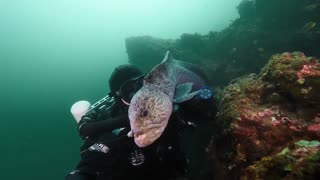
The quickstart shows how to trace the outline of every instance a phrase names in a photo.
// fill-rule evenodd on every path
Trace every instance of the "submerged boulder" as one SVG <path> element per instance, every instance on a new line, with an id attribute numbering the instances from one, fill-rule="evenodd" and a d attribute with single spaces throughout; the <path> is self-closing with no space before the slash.
<path id="1" fill-rule="evenodd" d="M 284 92 L 288 92 L 288 96 L 291 96 L 298 109 L 305 109 L 305 107 L 311 107 L 320 110 L 320 64 L 319 60 L 313 57 L 305 57 L 304 53 L 298 52 L 290 53 L 286 52 L 286 53 L 274 55 L 267 65 L 265 67 L 262 72 L 262 76 L 266 81 L 273 82 L 277 82 L 279 89 Z"/>

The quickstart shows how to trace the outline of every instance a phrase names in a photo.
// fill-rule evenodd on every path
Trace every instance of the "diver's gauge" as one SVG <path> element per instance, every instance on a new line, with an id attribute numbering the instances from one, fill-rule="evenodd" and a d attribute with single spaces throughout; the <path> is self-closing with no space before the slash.
<path id="1" fill-rule="evenodd" d="M 208 99 L 212 97 L 213 96 L 213 92 L 212 88 L 207 86 L 203 86 L 200 90 L 199 92 L 199 96 L 203 99 Z"/>
<path id="2" fill-rule="evenodd" d="M 144 160 L 145 162 L 145 157 L 141 150 L 139 149 L 135 149 L 137 150 L 133 150 L 135 151 L 131 153 L 129 158 L 132 165 L 134 166 L 138 166 L 142 164 L 143 164 Z"/>

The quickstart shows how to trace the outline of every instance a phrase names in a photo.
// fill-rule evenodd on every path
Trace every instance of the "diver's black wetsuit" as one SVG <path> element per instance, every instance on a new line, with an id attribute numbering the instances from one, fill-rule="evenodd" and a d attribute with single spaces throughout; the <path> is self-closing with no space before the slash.
<path id="1" fill-rule="evenodd" d="M 129 121 L 127 114 L 127 107 L 118 103 L 114 103 L 102 113 L 93 112 L 84 116 L 79 123 L 79 132 L 81 137 L 86 140 L 81 148 L 81 160 L 74 171 L 67 175 L 66 180 L 113 180 L 136 179 L 142 180 L 147 179 L 159 179 L 163 180 L 173 178 L 178 173 L 184 171 L 185 165 L 183 153 L 180 152 L 178 130 L 179 123 L 169 123 L 162 136 L 155 142 L 151 145 L 145 148 L 140 148 L 135 145 L 133 138 L 128 137 L 127 134 L 130 130 Z M 118 133 L 111 133 L 115 129 L 122 127 L 124 128 Z"/>
<path id="2" fill-rule="evenodd" d="M 195 98 L 178 105 L 180 106 L 179 110 L 174 113 L 171 118 L 177 121 L 181 121 L 187 123 L 191 123 L 180 131 L 180 136 L 182 137 L 179 142 L 180 144 L 180 148 L 183 149 L 184 155 L 188 160 L 188 172 L 185 176 L 192 180 L 210 180 L 212 179 L 211 175 L 212 171 L 212 164 L 209 164 L 208 160 L 208 156 L 206 150 L 210 142 L 211 138 L 214 133 L 213 131 L 215 128 L 215 117 L 218 110 L 217 103 L 214 98 L 206 99 L 202 99 L 198 96 L 193 97 Z"/>

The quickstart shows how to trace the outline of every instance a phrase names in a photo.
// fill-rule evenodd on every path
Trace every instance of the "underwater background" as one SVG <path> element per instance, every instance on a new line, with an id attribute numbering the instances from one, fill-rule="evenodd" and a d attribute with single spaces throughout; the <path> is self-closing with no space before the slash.
<path id="1" fill-rule="evenodd" d="M 1 157 L 0 164 L 0 179 L 43 179 L 50 180 L 63 179 L 66 174 L 74 168 L 79 159 L 79 149 L 81 141 L 76 130 L 76 124 L 69 112 L 72 104 L 79 100 L 88 100 L 93 103 L 108 93 L 107 80 L 113 69 L 118 65 L 128 63 L 128 57 L 125 40 L 129 37 L 146 35 L 166 39 L 177 39 L 184 33 L 195 34 L 193 33 L 206 34 L 210 31 L 221 31 L 239 17 L 236 7 L 240 4 L 240 0 L 217 1 L 207 0 L 114 0 L 110 1 L 102 0 L 0 0 L 0 111 L 1 117 L 0 136 L 2 140 L 0 150 Z"/>

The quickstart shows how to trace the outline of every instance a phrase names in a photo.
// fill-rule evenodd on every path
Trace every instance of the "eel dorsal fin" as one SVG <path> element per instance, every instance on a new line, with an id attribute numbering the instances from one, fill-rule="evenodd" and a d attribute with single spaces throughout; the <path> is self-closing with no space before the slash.
<path id="1" fill-rule="evenodd" d="M 161 63 L 169 62 L 173 61 L 173 58 L 170 52 L 171 51 L 167 51 L 165 56 Z"/>

